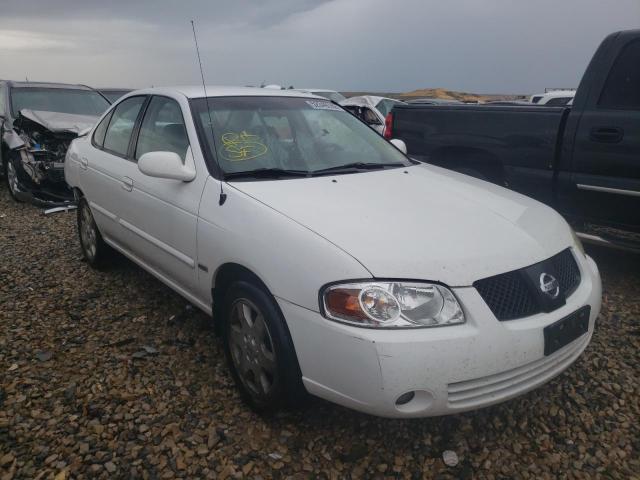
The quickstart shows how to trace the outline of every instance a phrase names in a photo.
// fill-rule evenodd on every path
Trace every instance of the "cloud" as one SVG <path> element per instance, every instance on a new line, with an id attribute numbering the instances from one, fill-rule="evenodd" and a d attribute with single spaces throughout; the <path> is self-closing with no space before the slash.
<path id="1" fill-rule="evenodd" d="M 72 49 L 75 45 L 71 42 L 67 40 L 54 38 L 50 36 L 31 31 L 11 30 L 0 31 L 0 44 L 5 51 L 29 51 L 46 52 L 54 50 L 67 50 Z"/>
<path id="2" fill-rule="evenodd" d="M 152 0 L 99 2 L 63 0 L 54 2 L 5 0 L 0 19 L 0 49 L 4 77 L 80 82 L 100 86 L 142 86 L 194 83 L 200 82 L 189 20 L 195 18 L 207 81 L 213 84 L 256 85 L 263 81 L 301 87 L 322 87 L 346 90 L 405 91 L 429 86 L 479 92 L 526 93 L 557 86 L 575 87 L 600 41 L 610 32 L 635 26 L 640 15 L 640 1 L 618 0 L 614 3 L 597 0 L 534 0 L 526 2 L 507 0 L 455 0 L 446 2 L 431 0 L 330 0 L 237 0 L 233 2 Z"/>

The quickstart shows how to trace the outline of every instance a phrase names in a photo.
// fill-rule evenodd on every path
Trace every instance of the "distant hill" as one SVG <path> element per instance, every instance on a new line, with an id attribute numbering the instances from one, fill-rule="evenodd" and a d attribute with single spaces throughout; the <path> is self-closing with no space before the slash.
<path id="1" fill-rule="evenodd" d="M 419 98 L 434 98 L 456 100 L 466 102 L 482 102 L 498 100 L 513 100 L 523 98 L 523 95 L 503 94 L 479 94 L 464 92 L 453 91 L 442 88 L 426 88 L 404 93 L 382 92 L 341 92 L 347 97 L 365 95 L 372 95 L 409 100 Z"/>

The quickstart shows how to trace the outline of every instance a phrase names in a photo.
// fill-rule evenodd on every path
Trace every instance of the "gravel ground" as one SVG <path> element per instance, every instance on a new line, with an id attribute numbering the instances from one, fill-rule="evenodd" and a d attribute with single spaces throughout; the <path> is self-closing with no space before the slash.
<path id="1" fill-rule="evenodd" d="M 605 290 L 603 310 L 591 346 L 569 370 L 545 386 L 522 397 L 491 408 L 455 416 L 404 421 L 373 418 L 316 399 L 301 410 L 266 419 L 256 415 L 241 402 L 225 366 L 220 342 L 208 326 L 207 318 L 159 282 L 124 259 L 104 274 L 94 271 L 81 261 L 75 228 L 75 212 L 44 216 L 34 207 L 12 203 L 3 185 L 0 189 L 0 479 L 37 478 L 369 478 L 640 478 L 640 387 L 639 383 L 640 311 L 640 257 L 602 250 L 590 250 L 601 267 Z M 451 468 L 441 460 L 444 450 L 454 450 L 460 462 Z"/>

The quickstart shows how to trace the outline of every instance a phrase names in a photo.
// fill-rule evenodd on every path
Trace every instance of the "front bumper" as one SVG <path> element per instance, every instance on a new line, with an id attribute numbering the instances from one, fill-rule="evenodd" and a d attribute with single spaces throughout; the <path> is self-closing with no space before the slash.
<path id="1" fill-rule="evenodd" d="M 14 157 L 14 161 L 18 172 L 18 179 L 19 183 L 16 197 L 21 201 L 32 204 L 36 206 L 48 208 L 73 204 L 74 200 L 73 193 L 66 183 L 64 176 L 64 163 L 52 162 L 46 163 L 42 162 L 30 164 L 32 174 L 28 174 L 23 162 L 19 163 L 15 162 L 18 157 Z M 23 154 L 20 158 L 24 158 Z"/>
<path id="2" fill-rule="evenodd" d="M 305 386 L 310 393 L 353 409 L 384 417 L 420 417 L 450 414 L 483 407 L 512 398 L 541 385 L 560 373 L 575 361 L 589 343 L 601 305 L 601 283 L 597 266 L 592 259 L 575 252 L 582 278 L 581 284 L 562 307 L 550 313 L 544 313 L 521 319 L 499 322 L 474 287 L 454 288 L 455 293 L 464 310 L 467 321 L 464 325 L 420 329 L 384 330 L 360 328 L 329 321 L 317 313 L 278 298 L 293 339 Z M 544 356 L 544 327 L 574 312 L 586 304 L 591 307 L 588 332 L 551 355 Z M 397 398 L 410 391 L 416 392 L 413 399 L 402 405 L 396 405 Z"/>

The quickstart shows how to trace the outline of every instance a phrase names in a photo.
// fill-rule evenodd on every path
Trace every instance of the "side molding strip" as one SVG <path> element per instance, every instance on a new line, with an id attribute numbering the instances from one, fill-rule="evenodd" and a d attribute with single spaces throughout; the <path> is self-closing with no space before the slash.
<path id="1" fill-rule="evenodd" d="M 640 191 L 620 189 L 614 188 L 597 186 L 591 185 L 581 184 L 577 184 L 577 188 L 582 190 L 586 190 L 617 194 L 631 196 L 640 196 Z"/>
<path id="2" fill-rule="evenodd" d="M 145 232 L 131 224 L 121 219 L 118 221 L 122 226 L 140 237 L 144 239 L 183 262 L 191 268 L 195 268 L 195 262 L 193 259 L 172 247 Z"/>
<path id="3" fill-rule="evenodd" d="M 90 200 L 89 205 L 89 206 L 96 211 L 99 212 L 104 215 L 110 219 L 114 221 L 116 221 L 117 217 L 116 215 L 101 207 L 95 203 L 91 201 Z"/>

